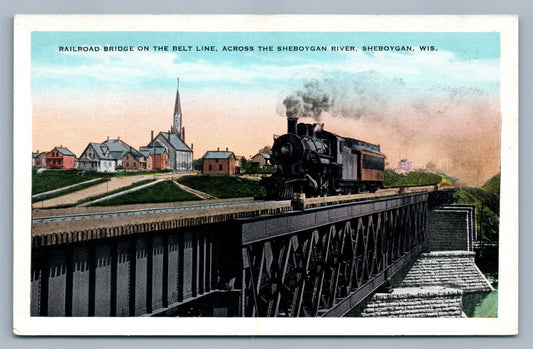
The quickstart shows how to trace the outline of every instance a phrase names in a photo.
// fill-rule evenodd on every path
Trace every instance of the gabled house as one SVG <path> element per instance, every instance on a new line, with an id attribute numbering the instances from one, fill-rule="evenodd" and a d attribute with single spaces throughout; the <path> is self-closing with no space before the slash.
<path id="1" fill-rule="evenodd" d="M 108 139 L 100 144 L 107 147 L 111 157 L 115 162 L 115 167 L 117 170 L 123 168 L 122 163 L 123 157 L 133 149 L 133 148 L 118 138 L 116 139 Z"/>
<path id="2" fill-rule="evenodd" d="M 122 166 L 123 170 L 128 171 L 135 171 L 146 170 L 146 160 L 145 156 L 141 153 L 132 148 L 129 152 L 124 155 L 122 159 Z"/>
<path id="3" fill-rule="evenodd" d="M 202 158 L 202 172 L 208 174 L 221 174 L 232 175 L 236 173 L 236 158 L 233 152 L 227 151 L 218 151 L 207 151 L 205 155 Z"/>
<path id="4" fill-rule="evenodd" d="M 116 172 L 116 163 L 111 155 L 108 147 L 104 145 L 97 143 L 89 143 L 88 145 L 78 160 L 78 170 L 90 171 L 103 172 Z"/>
<path id="5" fill-rule="evenodd" d="M 71 151 L 66 148 L 62 147 L 56 147 L 50 151 L 46 156 L 46 168 L 49 169 L 66 169 L 64 170 L 74 169 L 75 161 L 75 155 Z"/>
<path id="6" fill-rule="evenodd" d="M 78 170 L 104 172 L 115 172 L 123 168 L 123 159 L 126 154 L 135 149 L 119 139 L 108 139 L 101 143 L 89 143 L 89 144 L 80 157 L 78 161 Z"/>
<path id="7" fill-rule="evenodd" d="M 250 162 L 252 163 L 259 168 L 262 168 L 266 166 L 271 166 L 270 157 L 270 155 L 266 153 L 259 152 L 251 158 Z"/>

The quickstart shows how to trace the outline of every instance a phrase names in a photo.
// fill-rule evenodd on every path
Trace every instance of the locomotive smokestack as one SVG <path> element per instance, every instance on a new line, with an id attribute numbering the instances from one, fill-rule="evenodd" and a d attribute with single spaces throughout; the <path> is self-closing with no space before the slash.
<path id="1" fill-rule="evenodd" d="M 288 117 L 288 126 L 287 133 L 292 134 L 297 134 L 297 124 L 298 118 Z"/>

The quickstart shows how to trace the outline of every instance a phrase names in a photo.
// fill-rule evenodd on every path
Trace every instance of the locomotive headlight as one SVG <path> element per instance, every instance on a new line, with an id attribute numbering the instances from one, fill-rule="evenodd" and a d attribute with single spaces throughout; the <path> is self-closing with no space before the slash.
<path id="1" fill-rule="evenodd" d="M 280 149 L 280 153 L 284 155 L 289 155 L 290 153 L 290 145 L 288 144 L 283 145 Z"/>

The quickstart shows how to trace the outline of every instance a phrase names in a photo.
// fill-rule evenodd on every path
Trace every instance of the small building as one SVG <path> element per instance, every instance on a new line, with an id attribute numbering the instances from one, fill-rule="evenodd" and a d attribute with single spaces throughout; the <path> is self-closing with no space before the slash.
<path id="1" fill-rule="evenodd" d="M 156 141 L 151 143 L 153 145 L 149 147 L 141 147 L 140 151 L 144 156 L 146 160 L 146 170 L 165 170 L 169 169 L 169 154 L 168 150 L 165 145 Z"/>
<path id="2" fill-rule="evenodd" d="M 35 168 L 46 168 L 46 155 L 49 153 L 45 152 L 41 152 L 37 151 L 36 153 L 32 153 L 32 167 Z"/>
<path id="3" fill-rule="evenodd" d="M 222 174 L 231 175 L 236 174 L 236 158 L 233 152 L 227 151 L 207 151 L 202 160 L 202 172 L 206 174 Z"/>
<path id="4" fill-rule="evenodd" d="M 262 168 L 266 166 L 271 166 L 270 157 L 270 155 L 266 153 L 259 152 L 251 158 L 250 162 L 259 168 Z"/>
<path id="5" fill-rule="evenodd" d="M 143 154 L 139 152 L 134 149 L 132 149 L 122 157 L 122 166 L 123 170 L 128 171 L 140 171 L 146 169 L 146 159 Z"/>
<path id="6" fill-rule="evenodd" d="M 46 169 L 60 169 L 69 170 L 75 168 L 75 155 L 71 151 L 66 148 L 62 147 L 56 147 L 50 151 L 46 156 Z"/>
<path id="7" fill-rule="evenodd" d="M 412 171 L 412 161 L 407 159 L 403 159 L 398 162 L 397 173 L 402 174 L 408 173 Z"/>

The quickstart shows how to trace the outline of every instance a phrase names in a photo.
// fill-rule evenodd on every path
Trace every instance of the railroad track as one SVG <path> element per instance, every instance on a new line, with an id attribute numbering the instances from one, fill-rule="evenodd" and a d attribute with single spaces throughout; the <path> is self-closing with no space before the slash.
<path id="1" fill-rule="evenodd" d="M 203 202 L 203 203 L 172 207 L 154 208 L 128 210 L 105 212 L 97 212 L 73 214 L 55 215 L 43 217 L 38 217 L 32 218 L 32 224 L 70 221 L 119 217 L 135 216 L 160 213 L 168 213 L 188 211 L 211 208 L 236 207 L 249 205 L 255 201 L 248 199 L 240 201 L 221 201 L 214 203 L 209 203 Z"/>
<path id="2" fill-rule="evenodd" d="M 205 202 L 176 206 L 171 206 L 156 208 L 145 208 L 127 209 L 112 211 L 106 211 L 52 215 L 32 218 L 32 224 L 81 221 L 91 219 L 100 219 L 120 217 L 134 217 L 151 214 L 189 212 L 196 210 L 230 208 L 241 209 L 247 207 L 251 209 L 263 208 L 268 206 L 269 208 L 287 206 L 290 201 L 268 201 L 254 200 L 250 198 L 240 200 L 231 199 L 225 200 L 219 200 L 215 202 Z M 304 198 L 302 202 L 296 206 L 302 209 L 332 205 L 340 204 L 349 202 L 383 198 L 400 195 L 405 195 L 423 192 L 428 192 L 436 190 L 435 186 L 419 186 L 417 187 L 387 188 L 374 193 L 368 193 L 312 198 Z"/>

